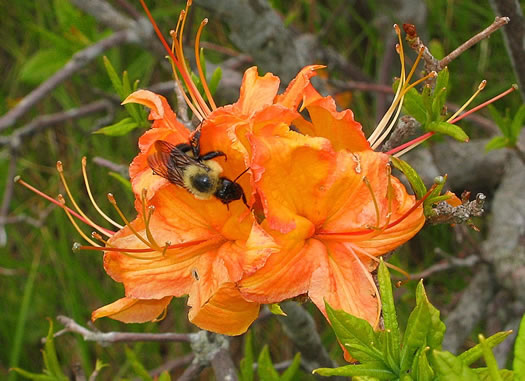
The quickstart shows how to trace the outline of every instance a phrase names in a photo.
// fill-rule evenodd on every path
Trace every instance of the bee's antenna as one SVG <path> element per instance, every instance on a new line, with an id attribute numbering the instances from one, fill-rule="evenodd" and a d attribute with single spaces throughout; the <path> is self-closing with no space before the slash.
<path id="1" fill-rule="evenodd" d="M 249 170 L 252 168 L 248 167 L 246 169 L 237 176 L 233 182 L 234 183 L 236 183 L 239 178 L 243 175 Z"/>

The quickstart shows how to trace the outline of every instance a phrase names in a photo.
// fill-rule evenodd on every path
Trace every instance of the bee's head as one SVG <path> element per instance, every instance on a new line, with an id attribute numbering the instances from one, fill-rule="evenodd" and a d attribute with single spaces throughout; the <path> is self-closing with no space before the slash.
<path id="1" fill-rule="evenodd" d="M 227 205 L 231 202 L 242 198 L 243 202 L 248 206 L 244 192 L 240 184 L 236 183 L 236 182 L 224 177 L 220 177 L 219 182 L 217 189 L 214 194 L 221 202 Z"/>

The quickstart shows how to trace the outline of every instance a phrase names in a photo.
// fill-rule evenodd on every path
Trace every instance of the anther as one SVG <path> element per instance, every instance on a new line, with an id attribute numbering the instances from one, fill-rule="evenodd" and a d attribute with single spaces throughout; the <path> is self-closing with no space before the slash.
<path id="1" fill-rule="evenodd" d="M 57 161 L 56 166 L 58 172 L 61 173 L 63 172 L 63 165 L 61 161 Z"/>
<path id="2" fill-rule="evenodd" d="M 108 201 L 112 204 L 115 205 L 116 205 L 116 201 L 112 193 L 108 193 L 107 196 Z"/>
<path id="3" fill-rule="evenodd" d="M 75 253 L 79 253 L 82 249 L 81 250 L 82 246 L 80 243 L 76 242 L 74 242 L 72 247 L 72 251 Z"/>
<path id="4" fill-rule="evenodd" d="M 21 177 L 22 176 L 18 175 L 14 177 L 13 180 L 14 183 L 19 183 L 21 179 Z"/>
<path id="5" fill-rule="evenodd" d="M 486 80 L 482 80 L 482 81 L 478 87 L 478 91 L 479 89 L 480 91 L 484 89 L 487 83 L 487 81 Z"/>

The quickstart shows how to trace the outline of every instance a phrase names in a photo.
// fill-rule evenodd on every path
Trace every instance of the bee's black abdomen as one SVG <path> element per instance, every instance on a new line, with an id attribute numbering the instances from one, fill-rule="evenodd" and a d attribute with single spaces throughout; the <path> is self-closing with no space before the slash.
<path id="1" fill-rule="evenodd" d="M 214 183 L 210 177 L 206 174 L 198 174 L 192 177 L 191 178 L 191 185 L 198 191 L 203 193 L 207 193 L 211 191 L 213 189 Z"/>

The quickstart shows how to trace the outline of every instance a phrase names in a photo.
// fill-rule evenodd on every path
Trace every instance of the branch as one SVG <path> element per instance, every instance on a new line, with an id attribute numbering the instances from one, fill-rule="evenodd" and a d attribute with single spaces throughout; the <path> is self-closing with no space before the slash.
<path id="1" fill-rule="evenodd" d="M 463 267 L 472 267 L 481 261 L 477 255 L 471 255 L 465 258 L 460 258 L 450 257 L 449 259 L 433 265 L 426 269 L 418 273 L 410 274 L 410 279 L 415 279 L 417 280 L 427 278 L 435 273 L 445 271 L 451 269 Z"/>
<path id="2" fill-rule="evenodd" d="M 190 342 L 195 334 L 163 333 L 138 333 L 116 332 L 96 332 L 88 329 L 80 325 L 70 318 L 61 315 L 57 317 L 58 321 L 63 324 L 65 328 L 60 331 L 55 333 L 53 337 L 58 337 L 68 332 L 77 333 L 83 336 L 84 340 L 97 342 L 101 344 L 105 344 L 123 342 L 139 342 L 143 341 L 162 342 Z M 41 340 L 45 343 L 45 338 Z"/>
<path id="3" fill-rule="evenodd" d="M 483 208 L 486 197 L 483 193 L 478 193 L 475 200 L 472 201 L 468 201 L 468 194 L 465 198 L 462 194 L 462 204 L 458 206 L 452 206 L 445 201 L 439 202 L 432 210 L 434 214 L 426 220 L 431 224 L 458 224 L 469 223 L 469 220 L 473 217 L 478 217 L 482 215 L 484 211 Z M 463 192 L 465 193 L 470 194 L 470 192 Z"/>
<path id="4" fill-rule="evenodd" d="M 508 17 L 501 17 L 497 16 L 494 21 L 491 25 L 468 40 L 446 56 L 441 60 L 439 62 L 438 67 L 439 71 L 441 70 L 465 51 L 482 40 L 489 37 L 493 33 L 511 21 Z"/>
<path id="5" fill-rule="evenodd" d="M 192 335 L 191 340 L 191 345 L 192 349 L 195 354 L 193 365 L 200 365 L 200 369 L 211 364 L 214 371 L 216 380 L 221 381 L 237 381 L 237 373 L 229 352 L 229 342 L 227 337 L 222 335 L 217 334 L 206 331 L 200 331 Z"/>
<path id="6" fill-rule="evenodd" d="M 73 75 L 74 73 L 99 56 L 105 51 L 110 48 L 127 42 L 136 41 L 138 35 L 133 30 L 129 29 L 116 32 L 112 35 L 99 41 L 96 43 L 74 54 L 67 64 L 26 96 L 12 109 L 0 118 L 0 132 L 11 126 L 49 93 L 59 85 Z"/>
<path id="7" fill-rule="evenodd" d="M 17 160 L 17 152 L 13 147 L 9 152 L 9 165 L 7 171 L 7 178 L 1 205 L 0 206 L 0 247 L 6 246 L 7 240 L 7 233 L 5 229 L 5 222 L 9 211 L 9 207 L 13 195 L 14 185 L 14 181 L 11 180 L 16 176 Z"/>

